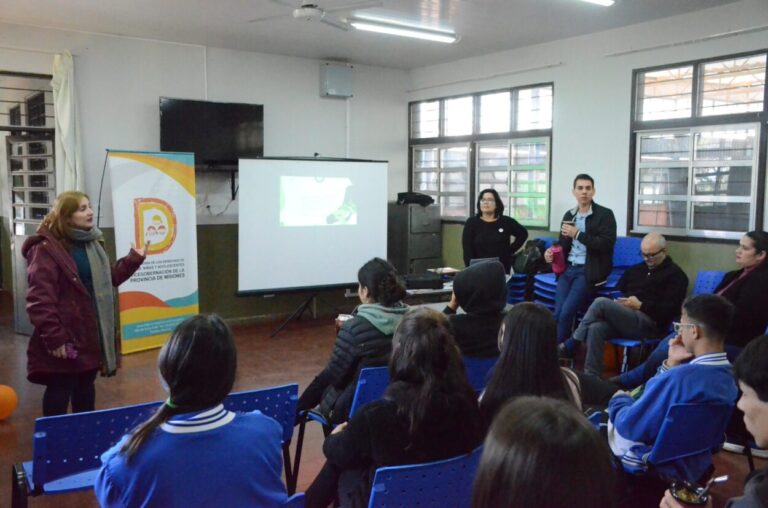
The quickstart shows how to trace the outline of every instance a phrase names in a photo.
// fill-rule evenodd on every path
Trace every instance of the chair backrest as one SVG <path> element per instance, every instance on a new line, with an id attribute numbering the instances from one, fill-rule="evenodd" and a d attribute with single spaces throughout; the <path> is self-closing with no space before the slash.
<path id="1" fill-rule="evenodd" d="M 113 446 L 127 433 L 153 415 L 159 406 L 160 401 L 135 405 L 89 412 L 39 418 L 35 420 L 33 439 L 33 482 L 35 486 L 40 487 L 55 480 L 101 467 L 100 455 Z"/>
<path id="2" fill-rule="evenodd" d="M 362 405 L 382 398 L 386 389 L 389 384 L 389 376 L 388 367 L 372 367 L 361 369 L 352 403 L 350 408 L 349 417 L 351 418 L 353 415 Z"/>
<path id="3" fill-rule="evenodd" d="M 538 237 L 534 240 L 539 240 L 543 242 L 544 244 L 544 248 L 547 249 L 552 246 L 552 245 L 557 239 L 558 238 L 548 237 Z"/>
<path id="4" fill-rule="evenodd" d="M 648 459 L 649 463 L 656 466 L 703 453 L 709 453 L 721 445 L 733 408 L 733 404 L 688 403 L 686 404 L 674 404 L 668 410 Z"/>
<path id="5" fill-rule="evenodd" d="M 471 505 L 472 488 L 475 474 L 483 447 L 479 447 L 470 453 L 449 459 L 425 464 L 383 467 L 376 470 L 368 508 L 390 508 L 399 507 L 408 508 L 416 506 L 423 508 L 464 508 Z"/>
<path id="6" fill-rule="evenodd" d="M 282 443 L 290 443 L 292 436 L 296 418 L 296 408 L 298 400 L 298 384 L 291 384 L 276 387 L 232 393 L 227 396 L 223 403 L 226 409 L 236 412 L 250 412 L 256 410 L 276 420 L 283 427 Z"/>
<path id="7" fill-rule="evenodd" d="M 714 293 L 716 288 L 722 280 L 725 274 L 723 271 L 699 271 L 697 274 L 692 293 L 694 295 L 709 293 Z"/>
<path id="8" fill-rule="evenodd" d="M 618 237 L 614 246 L 612 262 L 615 268 L 626 268 L 638 264 L 644 260 L 640 254 L 640 247 L 642 239 L 638 237 Z"/>
<path id="9" fill-rule="evenodd" d="M 499 357 L 485 358 L 462 357 L 467 377 L 471 385 L 476 392 L 480 392 L 485 389 L 488 379 L 489 372 L 493 369 Z"/>

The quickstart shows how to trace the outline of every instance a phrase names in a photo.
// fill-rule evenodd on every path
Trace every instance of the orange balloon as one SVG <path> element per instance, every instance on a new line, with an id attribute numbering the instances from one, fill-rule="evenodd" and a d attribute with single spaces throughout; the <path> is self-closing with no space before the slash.
<path id="1" fill-rule="evenodd" d="M 4 420 L 13 413 L 17 406 L 18 400 L 17 394 L 10 386 L 4 385 L 0 385 L 0 421 Z"/>

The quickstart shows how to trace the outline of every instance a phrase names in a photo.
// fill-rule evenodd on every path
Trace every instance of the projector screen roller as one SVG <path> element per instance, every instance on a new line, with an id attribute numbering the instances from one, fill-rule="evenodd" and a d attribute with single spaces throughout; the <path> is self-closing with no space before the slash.
<path id="1" fill-rule="evenodd" d="M 240 159 L 239 164 L 239 196 L 238 292 L 242 293 L 283 291 L 313 288 L 355 285 L 357 281 L 357 270 L 367 261 L 375 256 L 387 258 L 387 162 L 311 159 Z"/>

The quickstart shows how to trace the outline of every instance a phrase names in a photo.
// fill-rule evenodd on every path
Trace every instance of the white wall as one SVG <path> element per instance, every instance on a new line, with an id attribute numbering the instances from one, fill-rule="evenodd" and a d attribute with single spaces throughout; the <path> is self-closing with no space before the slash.
<path id="1" fill-rule="evenodd" d="M 407 73 L 398 70 L 359 66 L 354 69 L 354 97 L 348 101 L 319 97 L 319 61 L 314 60 L 135 39 L 34 28 L 0 23 L 0 70 L 42 73 L 50 73 L 53 54 L 68 49 L 75 55 L 75 68 L 86 170 L 86 190 L 96 202 L 106 149 L 137 150 L 159 150 L 159 96 L 264 104 L 265 111 L 265 155 L 306 156 L 317 152 L 322 156 L 370 158 L 390 161 L 389 193 L 391 198 L 407 187 Z M 229 182 L 224 176 L 198 175 L 198 223 L 237 223 L 237 203 L 229 204 Z M 107 176 L 102 200 L 101 225 L 112 226 L 109 180 Z M 0 203 L 4 213 L 8 203 Z M 8 175 L 0 174 L 4 184 Z"/>
<path id="2" fill-rule="evenodd" d="M 580 172 L 589 172 L 596 180 L 596 201 L 615 210 L 620 235 L 625 233 L 627 215 L 632 69 L 647 67 L 768 48 L 768 0 L 744 0 L 725 6 L 595 34 L 418 69 L 411 72 L 412 88 L 407 96 L 409 101 L 543 82 L 554 82 L 554 106 L 552 160 L 552 193 L 551 224 L 555 227 L 566 208 L 574 206 L 570 190 L 573 176 Z M 764 28 L 752 33 L 727 37 L 710 36 L 758 27 Z M 662 46 L 672 46 L 618 56 L 610 56 L 616 53 Z"/>

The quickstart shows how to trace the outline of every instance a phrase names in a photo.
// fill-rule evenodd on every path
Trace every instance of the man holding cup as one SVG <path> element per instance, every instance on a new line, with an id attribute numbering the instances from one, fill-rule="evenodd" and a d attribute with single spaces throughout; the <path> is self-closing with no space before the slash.
<path id="1" fill-rule="evenodd" d="M 572 192 L 577 201 L 577 206 L 565 212 L 561 225 L 559 243 L 562 248 L 567 264 L 566 270 L 558 277 L 555 301 L 555 317 L 557 321 L 558 342 L 562 342 L 570 337 L 576 311 L 583 307 L 588 297 L 595 288 L 605 284 L 612 269 L 613 250 L 616 239 L 616 222 L 612 210 L 599 205 L 593 201 L 595 189 L 593 178 L 587 174 L 580 174 L 575 177 Z M 544 253 L 545 262 L 552 263 L 554 256 L 551 248 Z"/>

